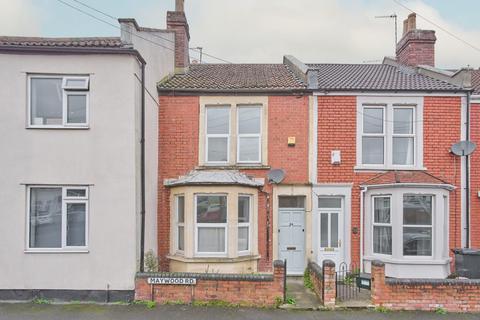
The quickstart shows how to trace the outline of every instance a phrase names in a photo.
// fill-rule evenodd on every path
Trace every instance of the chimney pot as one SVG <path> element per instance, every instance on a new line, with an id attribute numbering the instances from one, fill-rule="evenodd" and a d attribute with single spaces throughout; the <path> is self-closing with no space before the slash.
<path id="1" fill-rule="evenodd" d="M 175 11 L 180 12 L 184 12 L 184 0 L 176 0 L 175 3 Z"/>

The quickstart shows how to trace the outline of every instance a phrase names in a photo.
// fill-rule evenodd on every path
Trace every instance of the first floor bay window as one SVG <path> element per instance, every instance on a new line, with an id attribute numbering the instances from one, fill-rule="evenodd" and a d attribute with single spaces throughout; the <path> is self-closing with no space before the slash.
<path id="1" fill-rule="evenodd" d="M 195 205 L 196 211 L 196 233 L 197 253 L 202 254 L 226 254 L 227 230 L 227 195 L 196 195 L 196 201 Z"/>
<path id="2" fill-rule="evenodd" d="M 68 187 L 32 186 L 28 188 L 29 238 L 28 249 L 61 249 L 86 248 L 87 242 L 88 189 L 85 187 Z"/>

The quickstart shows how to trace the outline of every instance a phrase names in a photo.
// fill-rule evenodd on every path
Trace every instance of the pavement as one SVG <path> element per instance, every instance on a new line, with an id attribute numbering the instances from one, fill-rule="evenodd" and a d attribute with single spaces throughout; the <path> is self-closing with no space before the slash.
<path id="1" fill-rule="evenodd" d="M 269 309 L 235 308 L 200 307 L 173 305 L 164 305 L 149 309 L 142 305 L 93 305 L 79 304 L 57 305 L 42 305 L 30 303 L 10 303 L 8 304 L 0 304 L 0 319 L 17 320 L 61 320 L 65 319 L 72 320 L 106 320 L 110 319 L 121 320 L 151 320 L 155 319 L 178 320 L 215 320 L 219 319 L 238 320 L 296 320 L 300 319 L 317 320 L 381 320 L 385 319 L 392 320 L 428 320 L 457 319 L 461 320 L 480 319 L 480 314 L 447 314 L 443 315 L 425 312 L 393 312 L 383 313 L 372 310 L 338 311 L 306 311 Z"/>
<path id="2" fill-rule="evenodd" d="M 293 309 L 312 310 L 316 310 L 320 308 L 321 304 L 315 293 L 311 289 L 305 288 L 304 283 L 303 277 L 287 277 L 287 298 L 290 298 L 294 304 L 287 304 L 281 307 L 285 309 Z"/>

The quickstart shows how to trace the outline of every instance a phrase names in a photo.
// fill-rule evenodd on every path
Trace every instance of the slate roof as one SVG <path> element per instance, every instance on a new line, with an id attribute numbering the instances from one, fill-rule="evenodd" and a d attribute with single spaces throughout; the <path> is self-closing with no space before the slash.
<path id="1" fill-rule="evenodd" d="M 449 183 L 428 173 L 424 171 L 405 171 L 396 170 L 392 171 L 389 171 L 379 174 L 372 178 L 360 184 L 363 186 L 381 185 L 402 184 L 421 184 L 436 185 L 434 184 L 443 185 L 449 185 Z"/>
<path id="2" fill-rule="evenodd" d="M 57 38 L 35 37 L 20 37 L 0 36 L 0 47 L 10 46 L 25 47 L 45 47 L 68 48 L 74 47 L 75 48 L 122 48 L 123 44 L 119 37 L 89 37 L 67 38 Z"/>
<path id="3" fill-rule="evenodd" d="M 168 187 L 187 185 L 241 185 L 254 187 L 263 186 L 265 182 L 258 179 L 251 178 L 245 174 L 235 170 L 221 170 L 217 171 L 205 170 L 193 170 L 186 175 L 182 176 L 177 179 L 166 179 L 163 184 Z"/>
<path id="4" fill-rule="evenodd" d="M 309 68 L 318 70 L 318 86 L 320 90 L 327 90 L 332 91 L 337 90 L 341 91 L 350 90 L 379 90 L 402 91 L 450 91 L 461 90 L 461 88 L 443 81 L 415 73 L 414 69 L 403 66 L 399 67 L 386 64 L 307 64 Z"/>
<path id="5" fill-rule="evenodd" d="M 472 71 L 472 85 L 474 90 L 474 94 L 479 95 L 480 95 L 480 69 L 478 69 Z"/>
<path id="6" fill-rule="evenodd" d="M 305 84 L 293 74 L 289 68 L 283 64 L 192 64 L 186 74 L 177 74 L 165 82 L 159 84 L 158 89 L 161 91 L 229 91 L 272 91 L 301 90 L 306 88 Z"/>

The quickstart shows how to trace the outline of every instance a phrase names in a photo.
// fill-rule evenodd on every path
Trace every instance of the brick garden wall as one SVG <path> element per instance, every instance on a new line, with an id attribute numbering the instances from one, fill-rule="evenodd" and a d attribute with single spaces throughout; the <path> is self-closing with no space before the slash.
<path id="1" fill-rule="evenodd" d="M 316 262 L 310 261 L 308 265 L 308 269 L 313 286 L 313 290 L 316 294 L 320 301 L 325 307 L 330 308 L 334 308 L 336 301 L 336 282 L 335 263 L 330 260 L 324 260 L 321 268 Z"/>
<path id="2" fill-rule="evenodd" d="M 351 229 L 360 230 L 360 184 L 378 174 L 378 172 L 355 171 L 356 159 L 356 131 L 357 105 L 355 96 L 318 96 L 318 166 L 317 170 L 318 183 L 352 183 Z M 450 248 L 460 247 L 461 237 L 461 207 L 460 184 L 461 172 L 460 159 L 449 152 L 451 145 L 460 140 L 461 128 L 461 97 L 444 97 L 426 96 L 424 100 L 424 153 L 423 160 L 428 172 L 440 178 L 457 187 L 450 195 Z M 360 264 L 360 234 L 351 232 L 351 255 L 352 263 Z M 340 165 L 332 165 L 330 155 L 332 150 L 340 150 L 342 160 Z"/>
<path id="3" fill-rule="evenodd" d="M 440 308 L 450 312 L 480 312 L 480 280 L 433 279 L 385 279 L 385 267 L 383 263 L 375 260 L 372 264 L 372 304 L 394 310 L 414 310 L 433 311 Z"/>
<path id="4" fill-rule="evenodd" d="M 285 269 L 282 261 L 275 261 L 273 274 L 254 274 L 250 275 L 246 274 L 241 275 L 227 274 L 189 273 L 162 273 L 138 274 L 136 278 L 135 291 L 135 300 L 151 300 L 161 303 L 175 302 L 187 304 L 195 302 L 206 302 L 219 301 L 248 306 L 273 306 L 284 300 L 284 285 Z M 196 285 L 151 285 L 147 283 L 149 277 L 194 278 L 198 279 Z"/>

